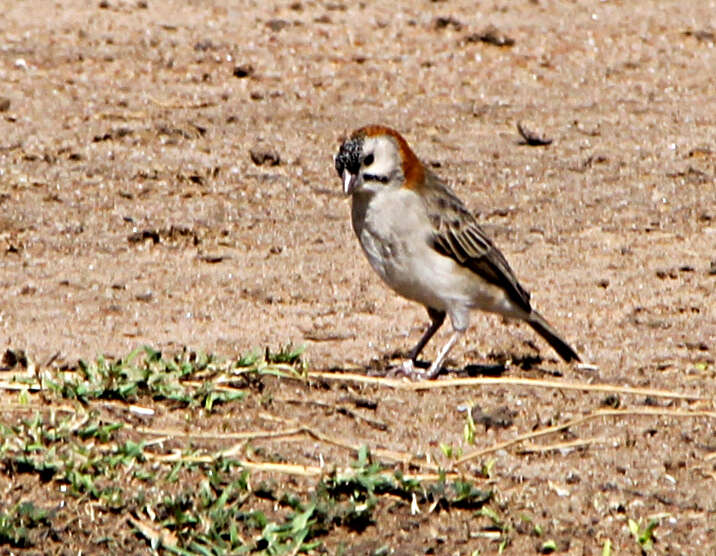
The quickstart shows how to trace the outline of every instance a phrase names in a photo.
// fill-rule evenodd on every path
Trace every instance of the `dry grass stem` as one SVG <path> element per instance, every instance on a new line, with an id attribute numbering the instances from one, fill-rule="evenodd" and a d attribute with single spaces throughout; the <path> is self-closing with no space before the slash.
<path id="1" fill-rule="evenodd" d="M 687 418 L 703 417 L 716 419 L 716 412 L 706 411 L 685 411 L 654 408 L 638 408 L 634 409 L 615 409 L 611 410 L 601 409 L 587 415 L 573 419 L 564 423 L 548 427 L 520 435 L 512 439 L 498 443 L 487 448 L 476 450 L 465 455 L 456 461 L 458 465 L 481 456 L 518 444 L 526 440 L 543 436 L 582 424 L 588 421 L 602 417 L 637 416 L 653 416 Z"/>
<path id="2" fill-rule="evenodd" d="M 670 391 L 603 384 L 591 384 L 512 377 L 495 377 L 463 378 L 413 382 L 407 380 L 370 376 L 352 373 L 308 372 L 309 378 L 370 384 L 394 389 L 415 391 L 474 386 L 524 386 L 528 387 L 613 393 L 654 397 L 693 400 L 706 400 L 709 399 L 701 395 Z"/>
<path id="3" fill-rule="evenodd" d="M 366 417 L 344 405 L 332 404 L 317 400 L 289 398 L 275 398 L 274 401 L 282 403 L 310 405 L 330 410 L 347 416 L 348 417 L 364 422 L 370 426 L 379 430 L 384 431 L 388 430 L 389 426 L 385 422 Z"/>
<path id="4" fill-rule="evenodd" d="M 520 448 L 519 453 L 523 454 L 534 453 L 543 453 L 557 451 L 568 450 L 570 451 L 574 449 L 595 444 L 609 442 L 609 439 L 603 438 L 592 438 L 590 439 L 578 440 L 547 445 L 528 445 Z"/>

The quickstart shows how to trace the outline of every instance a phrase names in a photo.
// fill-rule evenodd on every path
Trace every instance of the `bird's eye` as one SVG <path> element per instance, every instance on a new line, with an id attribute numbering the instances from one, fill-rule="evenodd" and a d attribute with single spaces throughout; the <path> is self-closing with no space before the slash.
<path id="1" fill-rule="evenodd" d="M 364 160 L 364 165 L 366 166 L 370 166 L 374 161 L 374 155 L 371 153 L 366 156 Z"/>

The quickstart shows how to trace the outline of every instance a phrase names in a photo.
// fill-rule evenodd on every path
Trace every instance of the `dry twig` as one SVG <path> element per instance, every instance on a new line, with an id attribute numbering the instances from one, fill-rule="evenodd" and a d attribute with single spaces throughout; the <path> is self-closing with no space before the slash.
<path id="1" fill-rule="evenodd" d="M 704 417 L 716 419 L 716 412 L 706 411 L 684 411 L 655 408 L 638 408 L 634 409 L 615 409 L 611 410 L 601 409 L 558 425 L 552 426 L 522 434 L 512 439 L 495 444 L 489 447 L 473 451 L 455 461 L 458 465 L 481 456 L 500 450 L 527 440 L 547 435 L 576 426 L 601 417 L 622 416 L 656 416 L 690 418 L 699 417 Z"/>

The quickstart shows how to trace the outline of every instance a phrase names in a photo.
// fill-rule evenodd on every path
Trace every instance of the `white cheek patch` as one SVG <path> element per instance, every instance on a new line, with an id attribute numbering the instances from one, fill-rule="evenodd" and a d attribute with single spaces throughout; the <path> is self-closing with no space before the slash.
<path id="1" fill-rule="evenodd" d="M 372 153 L 374 157 L 374 162 L 366 169 L 370 174 L 383 177 L 391 177 L 400 163 L 396 147 L 390 139 L 381 137 L 366 141 L 366 146 L 365 150 Z"/>

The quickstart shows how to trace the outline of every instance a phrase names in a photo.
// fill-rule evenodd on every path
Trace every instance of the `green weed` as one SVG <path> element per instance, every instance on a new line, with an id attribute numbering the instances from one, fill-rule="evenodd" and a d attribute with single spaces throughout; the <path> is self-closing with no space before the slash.
<path id="1" fill-rule="evenodd" d="M 659 523 L 659 519 L 651 519 L 646 526 L 642 526 L 641 521 L 638 522 L 632 519 L 628 519 L 628 528 L 635 540 L 640 546 L 643 551 L 646 552 L 653 550 L 654 540 L 654 530 Z"/>

